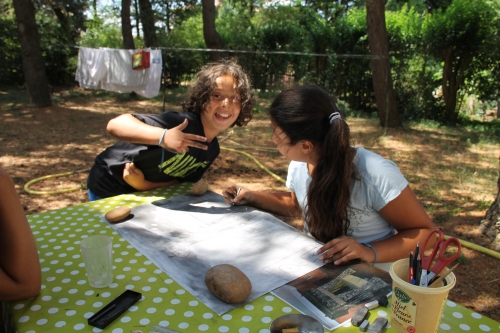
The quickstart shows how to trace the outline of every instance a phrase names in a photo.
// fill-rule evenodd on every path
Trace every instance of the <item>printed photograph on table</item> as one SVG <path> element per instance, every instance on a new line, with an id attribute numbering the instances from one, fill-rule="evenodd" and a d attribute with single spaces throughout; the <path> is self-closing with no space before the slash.
<path id="1" fill-rule="evenodd" d="M 337 266 L 333 264 L 327 264 L 300 277 L 271 292 L 301 312 L 314 317 L 320 321 L 327 329 L 332 330 L 340 326 L 351 318 L 358 307 L 378 298 L 390 294 L 392 286 L 392 280 L 389 273 L 369 264 L 357 261 L 353 264 Z"/>

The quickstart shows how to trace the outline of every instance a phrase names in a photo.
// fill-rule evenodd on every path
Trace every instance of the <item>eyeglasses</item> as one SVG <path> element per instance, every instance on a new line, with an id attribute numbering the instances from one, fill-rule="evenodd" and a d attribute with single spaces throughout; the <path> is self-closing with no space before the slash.
<path id="1" fill-rule="evenodd" d="M 234 105 L 238 105 L 242 102 L 241 101 L 240 97 L 235 95 L 233 96 L 227 96 L 217 92 L 213 92 L 211 95 L 211 99 L 214 101 L 218 102 L 222 102 L 226 100 L 226 99 Z"/>

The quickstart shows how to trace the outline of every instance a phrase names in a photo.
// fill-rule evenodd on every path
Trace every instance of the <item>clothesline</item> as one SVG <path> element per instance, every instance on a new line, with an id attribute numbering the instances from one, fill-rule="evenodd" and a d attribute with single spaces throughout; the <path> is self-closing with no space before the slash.
<path id="1" fill-rule="evenodd" d="M 184 51 L 214 52 L 225 53 L 269 54 L 286 55 L 313 56 L 330 57 L 330 56 L 340 58 L 356 58 L 379 59 L 385 59 L 384 56 L 373 55 L 351 54 L 324 53 L 309 53 L 303 52 L 281 51 L 252 50 L 245 50 L 223 49 L 192 48 L 165 47 L 158 46 L 160 47 L 149 47 L 148 49 L 154 50 L 158 49 L 159 50 Z M 57 46 L 62 46 L 78 48 L 85 48 L 82 46 L 62 44 L 53 44 Z"/>

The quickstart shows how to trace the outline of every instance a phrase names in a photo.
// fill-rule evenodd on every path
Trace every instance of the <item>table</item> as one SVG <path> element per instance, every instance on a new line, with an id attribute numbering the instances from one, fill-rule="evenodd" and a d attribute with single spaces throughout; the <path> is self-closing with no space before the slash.
<path id="1" fill-rule="evenodd" d="M 149 332 L 153 326 L 160 325 L 181 332 L 212 332 L 269 333 L 269 327 L 273 319 L 285 314 L 299 312 L 270 293 L 219 317 L 157 267 L 99 218 L 108 211 L 122 205 L 134 206 L 186 193 L 190 190 L 192 183 L 184 183 L 161 189 L 119 196 L 27 216 L 38 247 L 42 271 L 42 291 L 37 297 L 23 301 L 11 302 L 11 311 L 19 333 L 52 332 L 99 332 L 103 330 L 87 325 L 87 319 L 128 288 L 142 293 L 143 298 L 104 330 L 113 333 Z M 79 244 L 82 239 L 95 234 L 107 235 L 113 238 L 114 281 L 110 287 L 98 289 L 90 287 L 87 279 Z M 500 323 L 447 300 L 439 332 L 499 332 Z M 390 317 L 390 308 L 379 307 L 370 311 L 370 323 L 379 315 Z M 359 328 L 348 325 L 334 332 L 359 332 Z M 389 327 L 385 332 L 396 332 Z"/>

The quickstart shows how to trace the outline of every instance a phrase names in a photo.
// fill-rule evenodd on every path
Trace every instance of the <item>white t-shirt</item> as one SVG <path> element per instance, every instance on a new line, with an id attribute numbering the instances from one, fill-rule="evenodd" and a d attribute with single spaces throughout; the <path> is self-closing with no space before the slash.
<path id="1" fill-rule="evenodd" d="M 351 196 L 348 210 L 350 226 L 346 234 L 362 244 L 387 238 L 395 234 L 395 229 L 377 212 L 388 203 L 396 198 L 409 184 L 394 162 L 388 160 L 377 154 L 360 147 L 355 147 L 357 151 L 353 161 L 358 171 L 357 178 L 351 181 Z M 304 212 L 307 204 L 307 188 L 312 180 L 307 169 L 307 164 L 303 162 L 292 161 L 289 166 L 286 185 L 296 196 L 299 204 Z M 308 232 L 306 220 L 303 227 Z"/>

